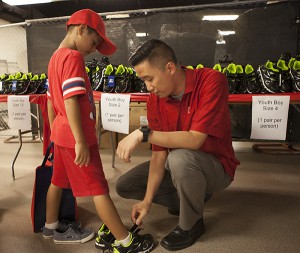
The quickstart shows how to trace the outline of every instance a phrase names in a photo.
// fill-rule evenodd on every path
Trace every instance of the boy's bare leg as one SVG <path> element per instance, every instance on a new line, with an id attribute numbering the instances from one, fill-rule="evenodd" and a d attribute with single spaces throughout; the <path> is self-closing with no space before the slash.
<path id="1" fill-rule="evenodd" d="M 46 222 L 47 224 L 51 224 L 58 221 L 59 210 L 61 201 L 62 191 L 63 189 L 56 186 L 51 183 L 48 190 L 46 202 Z"/>
<path id="2" fill-rule="evenodd" d="M 125 239 L 128 235 L 128 231 L 127 229 L 122 222 L 118 213 L 109 195 L 107 194 L 108 195 L 104 195 L 94 196 L 93 200 L 98 214 L 100 218 L 106 225 L 107 226 L 118 241 L 121 240 Z"/>

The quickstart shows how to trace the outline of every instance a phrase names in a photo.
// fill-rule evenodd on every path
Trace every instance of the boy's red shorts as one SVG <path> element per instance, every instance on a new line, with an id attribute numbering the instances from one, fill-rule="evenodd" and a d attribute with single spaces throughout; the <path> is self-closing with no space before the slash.
<path id="1" fill-rule="evenodd" d="M 72 188 L 73 193 L 75 197 L 91 196 L 102 195 L 109 193 L 108 185 L 103 170 L 102 163 L 97 145 L 90 147 L 90 162 L 88 166 L 84 166 L 80 167 L 74 163 L 75 157 L 75 149 L 58 146 L 54 144 L 54 155 L 52 183 L 54 185 L 61 188 Z"/>

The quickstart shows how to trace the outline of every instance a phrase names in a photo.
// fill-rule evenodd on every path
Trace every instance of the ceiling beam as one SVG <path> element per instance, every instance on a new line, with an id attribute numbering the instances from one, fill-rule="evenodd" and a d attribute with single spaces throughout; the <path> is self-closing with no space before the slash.
<path id="1" fill-rule="evenodd" d="M 26 19 L 28 16 L 28 12 L 20 8 L 13 6 L 10 5 L 5 3 L 0 0 L 0 13 L 3 13 L 8 14 L 13 16 L 23 18 L 21 19 Z"/>

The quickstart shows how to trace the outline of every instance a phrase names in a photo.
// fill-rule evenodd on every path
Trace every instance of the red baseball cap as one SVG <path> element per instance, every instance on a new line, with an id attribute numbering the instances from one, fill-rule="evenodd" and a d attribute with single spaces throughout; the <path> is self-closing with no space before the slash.
<path id="1" fill-rule="evenodd" d="M 105 34 L 105 25 L 100 15 L 97 13 L 89 9 L 82 9 L 72 14 L 68 21 L 67 22 L 67 27 L 70 25 L 78 25 L 82 24 L 86 25 L 91 28 L 94 29 L 103 40 L 103 42 L 96 48 L 101 54 L 105 55 L 109 55 L 113 54 L 116 50 L 117 48 L 113 43 L 113 42 L 108 39 Z"/>

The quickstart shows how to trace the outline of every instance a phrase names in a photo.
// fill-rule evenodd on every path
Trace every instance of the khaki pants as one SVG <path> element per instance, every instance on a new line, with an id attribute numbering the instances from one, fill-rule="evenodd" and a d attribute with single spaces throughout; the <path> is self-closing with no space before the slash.
<path id="1" fill-rule="evenodd" d="M 231 182 L 230 176 L 224 170 L 218 159 L 211 155 L 197 150 L 181 149 L 174 149 L 169 154 L 165 166 L 166 172 L 163 180 L 154 198 L 153 202 L 165 206 L 174 210 L 180 210 L 179 221 L 179 226 L 184 230 L 190 230 L 197 221 L 203 217 L 204 200 L 206 191 L 211 193 L 222 190 L 229 186 Z M 117 193 L 122 197 L 129 199 L 134 199 L 143 200 L 146 191 L 149 167 L 150 162 L 148 161 L 137 166 L 120 177 L 117 182 L 116 187 Z"/>

